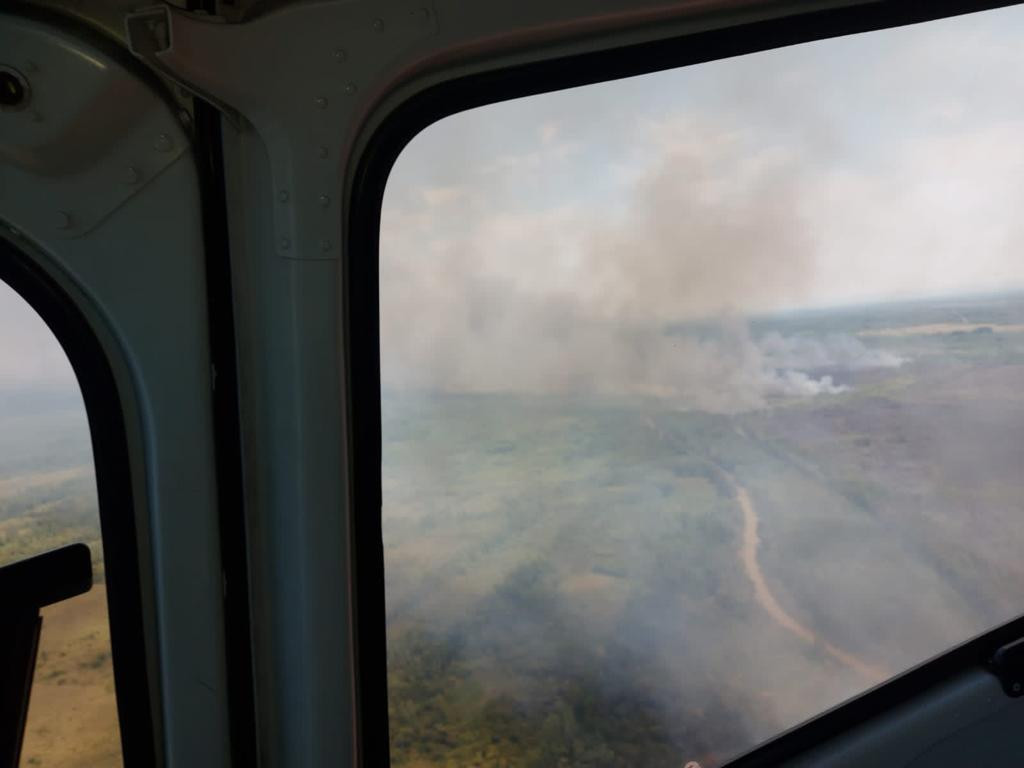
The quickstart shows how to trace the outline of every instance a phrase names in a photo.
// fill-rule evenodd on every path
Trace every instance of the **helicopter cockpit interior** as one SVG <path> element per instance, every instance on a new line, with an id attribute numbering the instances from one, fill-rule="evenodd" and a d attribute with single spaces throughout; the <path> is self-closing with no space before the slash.
<path id="1" fill-rule="evenodd" d="M 569 768 L 949 768 L 1024 766 L 1024 99 L 1024 5 L 992 0 L 529 0 L 507 3 L 428 0 L 7 0 L 0 8 L 0 768 L 222 767 Z"/>

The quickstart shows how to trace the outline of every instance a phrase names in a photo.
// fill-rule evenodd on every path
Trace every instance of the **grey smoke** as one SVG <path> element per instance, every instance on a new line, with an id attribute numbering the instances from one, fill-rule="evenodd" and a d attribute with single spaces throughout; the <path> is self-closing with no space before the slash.
<path id="1" fill-rule="evenodd" d="M 794 369 L 838 368 L 854 371 L 876 368 L 895 368 L 906 362 L 905 358 L 887 350 L 870 348 L 854 336 L 843 334 L 829 334 L 822 337 L 794 336 L 786 337 L 775 331 L 764 334 L 757 342 L 767 363 L 777 368 Z"/>
<path id="2" fill-rule="evenodd" d="M 441 391 L 622 394 L 666 398 L 681 407 L 729 413 L 760 407 L 770 395 L 837 391 L 835 385 L 793 371 L 776 373 L 750 335 L 741 313 L 777 305 L 801 294 L 812 274 L 812 253 L 801 211 L 806 175 L 798 155 L 773 148 L 759 148 L 707 121 L 683 120 L 664 127 L 651 139 L 656 151 L 619 212 L 609 219 L 572 213 L 524 215 L 501 227 L 484 223 L 447 239 L 443 246 L 428 249 L 415 229 L 450 230 L 452 217 L 474 218 L 456 194 L 444 196 L 454 208 L 433 210 L 428 220 L 395 212 L 385 217 L 382 244 L 382 369 L 385 385 Z M 667 333 L 670 323 L 707 317 L 716 318 L 712 335 Z"/>
<path id="3" fill-rule="evenodd" d="M 839 394 L 847 388 L 833 379 L 835 371 L 899 365 L 899 358 L 849 337 L 790 338 L 774 332 L 754 340 L 743 314 L 784 304 L 805 292 L 813 275 L 813 248 L 801 206 L 810 193 L 800 156 L 774 148 L 760 149 L 706 121 L 683 120 L 661 126 L 651 142 L 657 149 L 622 210 L 606 219 L 570 211 L 501 216 L 479 211 L 455 192 L 433 196 L 437 203 L 429 211 L 403 215 L 393 209 L 385 219 L 382 246 L 382 369 L 385 386 L 454 392 L 578 393 L 662 398 L 677 407 L 732 414 L 762 407 L 772 398 Z M 457 232 L 438 243 L 425 242 L 416 232 Z M 480 224 L 461 232 L 451 221 L 460 216 Z"/>
<path id="4" fill-rule="evenodd" d="M 836 383 L 832 372 L 815 377 L 811 371 L 849 372 L 900 367 L 907 359 L 888 350 L 870 348 L 857 338 L 844 334 L 829 334 L 819 337 L 801 336 L 787 336 L 771 331 L 757 339 L 757 346 L 765 373 L 765 388 L 768 395 L 808 397 L 824 394 L 839 394 L 850 389 L 849 385 Z"/>

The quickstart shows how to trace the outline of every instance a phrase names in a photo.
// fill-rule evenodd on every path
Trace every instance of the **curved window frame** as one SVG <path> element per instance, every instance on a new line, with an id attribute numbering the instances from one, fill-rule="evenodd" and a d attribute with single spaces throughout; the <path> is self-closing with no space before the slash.
<path id="1" fill-rule="evenodd" d="M 144 641 L 144 622 L 139 562 L 138 541 L 125 415 L 114 373 L 103 347 L 83 313 L 72 298 L 44 268 L 8 239 L 0 237 L 0 279 L 24 300 L 46 324 L 65 353 L 74 371 L 86 410 L 94 463 L 101 534 L 104 551 L 112 661 L 123 761 L 126 766 L 158 765 L 153 702 Z"/>
<path id="2" fill-rule="evenodd" d="M 347 400 L 351 526 L 351 570 L 355 654 L 356 740 L 359 765 L 390 765 L 389 752 L 384 566 L 382 534 L 379 259 L 380 222 L 385 188 L 396 159 L 421 130 L 455 113 L 508 100 L 693 65 L 783 47 L 1022 4 L 1022 0 L 936 0 L 927 4 L 903 0 L 890 0 L 800 13 L 652 42 L 556 58 L 455 77 L 417 91 L 393 108 L 367 137 L 345 192 L 343 265 L 345 362 L 348 375 Z M 903 703 L 965 669 L 989 665 L 996 649 L 1024 635 L 1024 614 L 776 736 L 729 762 L 727 768 L 755 768 L 775 765 Z"/>

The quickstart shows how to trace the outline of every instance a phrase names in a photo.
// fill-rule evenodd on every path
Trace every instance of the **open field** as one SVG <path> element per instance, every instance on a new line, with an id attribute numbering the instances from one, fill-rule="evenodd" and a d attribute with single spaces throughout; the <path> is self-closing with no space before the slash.
<path id="1" fill-rule="evenodd" d="M 83 596 L 46 608 L 22 756 L 22 766 L 60 766 L 64 768 L 89 768 L 121 765 L 111 661 L 105 590 L 102 583 Z"/>
<path id="2" fill-rule="evenodd" d="M 1024 570 L 1020 565 L 1024 426 L 1024 338 L 1017 331 L 1020 300 L 974 298 L 757 318 L 751 332 L 784 374 L 832 383 L 809 394 L 780 393 L 760 407 L 713 414 L 661 399 L 389 392 L 384 395 L 384 520 L 393 763 L 405 766 L 661 766 L 696 760 L 710 766 L 1020 612 Z"/>

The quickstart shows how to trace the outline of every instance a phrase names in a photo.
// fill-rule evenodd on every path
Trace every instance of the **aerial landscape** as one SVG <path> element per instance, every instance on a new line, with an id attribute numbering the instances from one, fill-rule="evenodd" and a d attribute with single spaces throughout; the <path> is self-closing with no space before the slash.
<path id="1" fill-rule="evenodd" d="M 391 759 L 404 768 L 531 766 L 715 766 L 1023 612 L 1024 414 L 1024 230 L 1021 225 L 1024 111 L 1015 99 L 1024 13 L 1017 7 L 798 45 L 488 105 L 447 117 L 418 134 L 395 163 L 383 201 L 380 248 L 382 475 Z"/>
<path id="2" fill-rule="evenodd" d="M 72 542 L 84 542 L 92 549 L 94 585 L 89 593 L 43 609 L 43 623 L 21 760 L 21 766 L 67 766 L 71 768 L 111 768 L 121 765 L 120 743 L 114 691 L 98 511 L 88 427 L 81 397 L 71 386 L 48 391 L 10 386 L 0 389 L 0 566 Z"/>
<path id="3" fill-rule="evenodd" d="M 1018 558 L 1024 435 L 1024 296 L 996 295 L 773 314 L 747 320 L 768 385 L 762 406 L 720 413 L 652 397 L 386 391 L 383 396 L 385 509 L 392 757 L 395 766 L 680 765 L 688 759 L 712 767 L 774 734 L 1021 612 L 1018 596 L 1024 577 Z M 111 766 L 120 764 L 94 483 L 84 411 L 76 393 L 8 392 L 0 398 L 0 561 L 5 563 L 72 541 L 86 541 L 95 552 L 96 585 L 88 595 L 47 609 L 22 765 Z M 705 322 L 666 327 L 665 339 L 711 339 L 734 330 Z"/>
<path id="4" fill-rule="evenodd" d="M 815 394 L 771 389 L 762 408 L 718 414 L 645 398 L 494 394 L 384 393 L 384 530 L 387 577 L 392 761 L 400 766 L 679 766 L 691 759 L 709 767 L 1021 612 L 1024 571 L 1019 562 L 1024 421 L 1024 296 L 994 296 L 901 303 L 751 318 L 749 331 L 771 378 L 819 385 Z M 668 337 L 711 334 L 707 327 L 668 328 Z"/>

